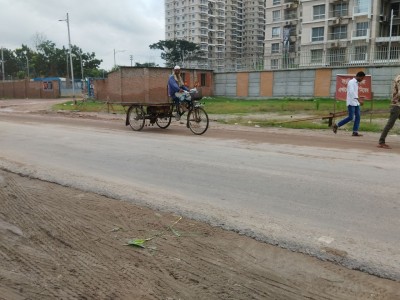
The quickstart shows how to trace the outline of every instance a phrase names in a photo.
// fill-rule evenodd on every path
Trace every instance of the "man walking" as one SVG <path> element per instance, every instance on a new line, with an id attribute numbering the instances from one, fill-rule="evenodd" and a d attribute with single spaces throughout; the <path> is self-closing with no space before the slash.
<path id="1" fill-rule="evenodd" d="M 339 127 L 343 126 L 354 119 L 353 131 L 352 136 L 363 136 L 358 133 L 359 126 L 361 117 L 360 106 L 364 103 L 359 101 L 358 90 L 359 83 L 365 78 L 365 73 L 361 71 L 356 74 L 356 77 L 350 80 L 347 85 L 347 92 L 346 103 L 348 111 L 348 116 L 342 120 L 338 123 L 333 125 L 333 132 L 336 134 Z"/>
<path id="2" fill-rule="evenodd" d="M 395 79 L 394 80 L 392 87 L 392 96 L 390 114 L 387 123 L 382 132 L 380 137 L 378 146 L 379 148 L 390 149 L 391 147 L 385 143 L 386 138 L 389 132 L 392 128 L 394 125 L 396 121 L 400 116 L 400 101 L 399 103 L 400 97 L 399 93 L 400 85 L 400 75 L 397 75 Z"/>

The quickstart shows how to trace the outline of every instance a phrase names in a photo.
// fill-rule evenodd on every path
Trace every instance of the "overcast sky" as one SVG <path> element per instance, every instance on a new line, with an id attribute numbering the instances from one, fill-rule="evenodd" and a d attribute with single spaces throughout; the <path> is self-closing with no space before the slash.
<path id="1" fill-rule="evenodd" d="M 116 61 L 117 65 L 131 66 L 130 55 L 133 55 L 133 62 L 154 62 L 162 66 L 164 61 L 160 59 L 160 51 L 150 49 L 149 45 L 164 39 L 164 1 L 160 0 L 92 0 L 88 1 L 76 0 L 52 1 L 38 0 L 0 0 L 0 47 L 12 50 L 19 49 L 23 43 L 34 50 L 34 37 L 39 34 L 55 43 L 57 48 L 68 47 L 68 36 L 67 23 L 58 21 L 66 18 L 66 13 L 69 13 L 69 19 L 71 39 L 71 43 L 79 47 L 85 52 L 95 52 L 97 58 L 103 60 L 101 67 L 109 71 L 114 66 L 114 48 L 116 52 Z"/>

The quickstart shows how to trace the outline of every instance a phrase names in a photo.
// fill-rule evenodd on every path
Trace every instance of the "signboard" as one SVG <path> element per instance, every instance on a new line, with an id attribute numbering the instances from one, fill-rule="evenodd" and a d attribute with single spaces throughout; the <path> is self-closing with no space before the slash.
<path id="1" fill-rule="evenodd" d="M 343 75 L 338 75 L 340 74 L 336 75 L 336 91 L 335 96 L 336 100 L 341 100 L 345 101 L 346 100 L 347 90 L 347 85 L 349 81 L 350 80 L 356 76 L 347 74 Z M 360 98 L 365 97 L 364 101 L 365 100 L 372 100 L 372 80 L 371 75 L 367 75 L 363 78 L 365 79 L 359 83 L 359 96 Z"/>
<path id="2" fill-rule="evenodd" d="M 52 91 L 53 89 L 53 83 L 50 81 L 43 81 L 42 86 L 43 84 L 43 90 L 46 91 Z"/>

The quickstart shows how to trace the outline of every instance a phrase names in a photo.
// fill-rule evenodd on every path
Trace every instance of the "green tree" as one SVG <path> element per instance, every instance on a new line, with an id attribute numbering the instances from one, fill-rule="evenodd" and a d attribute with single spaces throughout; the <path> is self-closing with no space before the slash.
<path id="1" fill-rule="evenodd" d="M 17 73 L 19 70 L 19 63 L 14 51 L 8 49 L 2 48 L 3 53 L 4 73 L 4 79 L 7 80 L 16 79 L 17 75 Z M 1 55 L 0 58 L 1 60 Z"/>
<path id="2" fill-rule="evenodd" d="M 105 70 L 100 70 L 99 67 L 102 61 L 103 60 L 96 59 L 94 52 L 90 53 L 83 53 L 82 49 L 81 49 L 76 46 L 72 46 L 72 52 L 74 72 L 74 78 L 81 78 L 82 74 L 81 73 L 83 68 L 83 77 L 102 77 L 103 71 Z M 81 60 L 82 61 L 82 70 L 81 68 Z"/>
<path id="3" fill-rule="evenodd" d="M 22 44 L 21 48 L 18 48 L 14 50 L 15 55 L 18 62 L 19 70 L 18 72 L 17 70 L 17 77 L 20 79 L 29 78 L 27 77 L 32 77 L 31 68 L 32 61 L 31 60 L 33 56 L 33 52 L 31 51 L 27 45 Z"/>
<path id="4" fill-rule="evenodd" d="M 42 77 L 66 77 L 70 78 L 70 71 L 71 71 L 69 55 L 69 49 L 65 48 L 58 48 L 52 41 L 41 38 L 36 38 L 35 50 L 30 49 L 27 45 L 22 45 L 21 47 L 14 50 L 3 49 L 5 75 L 5 79 L 20 79 L 27 78 L 29 73 L 29 78 Z M 106 71 L 98 68 L 103 60 L 97 59 L 95 53 L 84 53 L 79 47 L 72 45 L 72 61 L 75 79 L 80 79 L 82 75 L 82 69 L 84 77 L 105 77 Z M 2 73 L 0 77 L 2 80 Z"/>
<path id="5" fill-rule="evenodd" d="M 183 66 L 185 62 L 192 61 L 198 61 L 206 59 L 204 56 L 205 54 L 200 48 L 200 46 L 194 43 L 184 40 L 160 40 L 159 42 L 149 45 L 150 49 L 158 49 L 163 51 L 161 54 L 161 58 L 165 60 L 167 67 L 172 67 L 177 64 Z"/>

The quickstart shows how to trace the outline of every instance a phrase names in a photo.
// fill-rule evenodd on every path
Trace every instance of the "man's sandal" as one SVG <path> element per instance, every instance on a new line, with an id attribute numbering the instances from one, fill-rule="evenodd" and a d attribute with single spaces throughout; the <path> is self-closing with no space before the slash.
<path id="1" fill-rule="evenodd" d="M 334 134 L 335 133 L 336 135 L 338 128 L 338 127 L 335 123 L 332 128 Z"/>
<path id="2" fill-rule="evenodd" d="M 383 144 L 378 144 L 378 146 L 376 147 L 386 149 L 391 149 L 391 147 L 385 143 L 381 143 Z"/>

